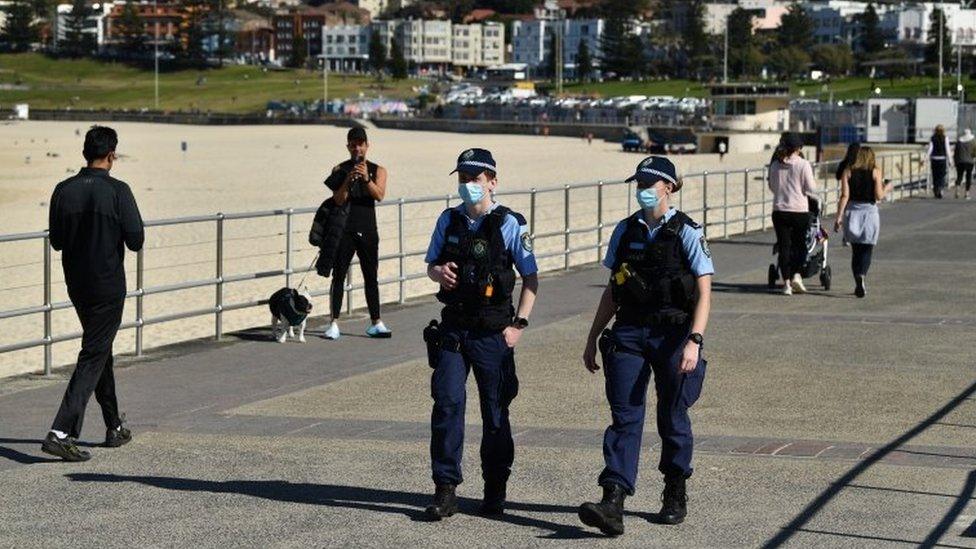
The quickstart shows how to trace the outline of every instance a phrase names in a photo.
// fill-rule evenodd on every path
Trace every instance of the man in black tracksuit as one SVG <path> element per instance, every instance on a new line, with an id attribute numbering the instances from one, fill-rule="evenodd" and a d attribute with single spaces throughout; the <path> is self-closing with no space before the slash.
<path id="1" fill-rule="evenodd" d="M 108 176 L 116 157 L 117 135 L 111 128 L 95 126 L 86 133 L 83 153 L 88 165 L 76 175 L 58 184 L 53 193 L 50 206 L 49 233 L 52 247 L 62 252 L 62 263 L 68 292 L 83 328 L 82 344 L 77 363 L 50 431 L 42 445 L 43 451 L 69 461 L 84 461 L 90 459 L 89 453 L 76 447 L 75 440 L 80 436 L 87 403 L 93 392 L 101 407 L 107 430 L 105 446 L 116 447 L 131 441 L 131 433 L 124 426 L 118 410 L 113 369 L 112 345 L 121 322 L 126 286 L 124 267 L 124 246 L 135 252 L 141 249 L 144 241 L 143 222 L 128 184 Z"/>

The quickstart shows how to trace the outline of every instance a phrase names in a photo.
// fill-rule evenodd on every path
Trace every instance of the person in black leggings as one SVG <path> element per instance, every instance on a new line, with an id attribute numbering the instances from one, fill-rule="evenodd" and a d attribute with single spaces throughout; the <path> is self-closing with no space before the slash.
<path id="1" fill-rule="evenodd" d="M 367 303 L 372 323 L 365 332 L 371 337 L 391 337 L 391 332 L 381 320 L 378 283 L 378 254 L 379 240 L 376 221 L 375 204 L 385 198 L 387 173 L 383 167 L 365 159 L 369 146 L 365 130 L 359 127 L 350 129 L 347 135 L 347 147 L 351 158 L 335 167 L 325 183 L 333 192 L 333 197 L 338 205 L 349 203 L 350 209 L 344 232 L 335 257 L 331 287 L 331 323 L 325 333 L 326 339 L 338 339 L 341 333 L 337 322 L 341 312 L 346 276 L 354 254 L 358 256 L 363 277 Z"/>
<path id="2" fill-rule="evenodd" d="M 811 165 L 801 154 L 803 143 L 798 135 L 790 133 L 785 135 L 776 150 L 769 169 L 769 188 L 774 193 L 772 219 L 777 239 L 777 247 L 779 270 L 784 281 L 783 294 L 788 295 L 807 292 L 802 280 L 802 272 L 806 257 L 806 239 L 810 222 L 808 197 L 817 191 L 816 183 Z"/>

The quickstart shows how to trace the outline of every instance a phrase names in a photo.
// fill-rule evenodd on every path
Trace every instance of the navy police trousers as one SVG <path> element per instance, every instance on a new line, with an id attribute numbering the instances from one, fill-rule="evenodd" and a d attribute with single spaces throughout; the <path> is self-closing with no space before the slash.
<path id="1" fill-rule="evenodd" d="M 443 325 L 442 332 L 444 340 L 431 381 L 431 391 L 434 402 L 431 417 L 431 440 L 430 449 L 433 479 L 436 484 L 460 484 L 463 480 L 461 466 L 465 422 L 466 382 L 469 370 L 473 370 L 478 388 L 483 429 L 481 448 L 482 476 L 486 482 L 507 482 L 514 459 L 514 446 L 509 419 L 509 406 L 518 391 L 513 349 L 508 347 L 500 331 L 465 330 Z"/>
<path id="2" fill-rule="evenodd" d="M 695 403 L 701 392 L 706 363 L 700 357 L 697 368 L 689 374 L 679 373 L 679 368 L 689 329 L 688 324 L 645 327 L 614 324 L 609 342 L 601 342 L 607 396 L 611 409 L 612 423 L 605 431 L 603 447 L 605 466 L 599 478 L 599 484 L 614 483 L 620 485 L 632 496 L 635 490 L 645 413 L 647 387 L 653 371 L 656 395 L 657 429 L 662 441 L 659 469 L 666 477 L 690 477 L 693 439 L 688 409 Z"/>

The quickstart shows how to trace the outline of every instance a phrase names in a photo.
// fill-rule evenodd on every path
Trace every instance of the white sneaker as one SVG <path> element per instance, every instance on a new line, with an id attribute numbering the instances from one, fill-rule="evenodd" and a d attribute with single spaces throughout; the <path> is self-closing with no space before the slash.
<path id="1" fill-rule="evenodd" d="M 801 294 L 808 292 L 807 291 L 801 277 L 797 272 L 791 281 L 792 290 L 796 293 Z"/>
<path id="2" fill-rule="evenodd" d="M 793 292 L 791 284 L 789 282 L 785 282 L 783 288 L 782 292 L 784 296 L 785 295 L 789 296 L 793 295 Z"/>
<path id="3" fill-rule="evenodd" d="M 388 329 L 382 321 L 380 321 L 367 328 L 366 333 L 369 337 L 374 338 L 388 338 L 392 337 L 392 331 Z"/>
<path id="4" fill-rule="evenodd" d="M 332 340 L 336 340 L 340 338 L 341 333 L 339 328 L 337 322 L 333 321 L 325 332 L 323 336 L 326 339 Z"/>

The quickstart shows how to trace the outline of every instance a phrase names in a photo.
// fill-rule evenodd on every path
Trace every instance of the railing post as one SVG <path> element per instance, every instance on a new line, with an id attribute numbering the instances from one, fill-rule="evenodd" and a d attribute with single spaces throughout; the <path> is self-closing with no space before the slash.
<path id="1" fill-rule="evenodd" d="M 762 169 L 762 181 L 760 187 L 761 195 L 761 230 L 765 231 L 767 222 L 766 217 L 766 193 L 768 177 L 768 167 L 764 166 Z"/>
<path id="2" fill-rule="evenodd" d="M 449 193 L 447 194 L 446 195 L 445 200 L 446 208 L 450 208 L 451 206 L 451 198 L 453 196 Z"/>
<path id="3" fill-rule="evenodd" d="M 601 260 L 602 255 L 603 239 L 603 191 L 604 182 L 599 180 L 597 188 L 597 263 Z"/>
<path id="4" fill-rule="evenodd" d="M 915 183 L 914 174 L 914 162 L 913 153 L 909 153 L 909 159 L 908 163 L 909 169 L 909 174 L 908 191 L 909 197 L 913 197 L 913 191 Z"/>
<path id="5" fill-rule="evenodd" d="M 292 262 L 292 236 L 293 214 L 294 210 L 291 208 L 286 209 L 286 230 L 285 279 L 285 286 L 291 288 Z"/>
<path id="6" fill-rule="evenodd" d="M 536 188 L 532 188 L 530 192 L 530 236 L 534 239 L 536 232 L 536 204 L 537 192 Z"/>
<path id="7" fill-rule="evenodd" d="M 50 236 L 45 236 L 43 240 L 44 251 L 43 255 L 44 267 L 43 281 L 44 285 L 43 289 L 45 310 L 44 313 L 44 376 L 50 376 L 52 368 L 52 302 L 51 259 Z"/>
<path id="8" fill-rule="evenodd" d="M 744 172 L 744 189 L 743 212 L 743 228 L 742 233 L 744 234 L 748 232 L 748 215 L 749 205 L 748 207 L 749 199 L 749 170 L 747 167 Z"/>
<path id="9" fill-rule="evenodd" d="M 137 252 L 136 259 L 136 275 L 137 279 L 136 284 L 137 288 L 136 305 L 136 335 L 135 352 L 136 356 L 142 356 L 143 352 L 143 332 L 144 326 L 143 311 L 144 289 L 144 247 Z"/>
<path id="10" fill-rule="evenodd" d="M 727 239 L 729 235 L 728 228 L 728 170 L 723 171 L 723 238 Z"/>
<path id="11" fill-rule="evenodd" d="M 703 181 L 702 208 L 703 224 L 702 222 L 704 236 L 707 238 L 708 234 L 708 172 L 707 170 L 702 173 Z"/>
<path id="12" fill-rule="evenodd" d="M 570 243 L 570 187 L 568 184 L 564 186 L 564 269 L 569 269 Z"/>
<path id="13" fill-rule="evenodd" d="M 404 245 L 404 226 L 403 222 L 404 206 L 404 199 L 401 197 L 398 202 L 398 245 L 399 267 L 399 297 L 398 302 L 402 305 L 405 301 L 405 268 Z"/>
<path id="14" fill-rule="evenodd" d="M 216 272 L 215 301 L 215 340 L 220 340 L 222 333 L 222 317 L 223 295 L 223 236 L 224 214 L 218 212 L 217 216 L 216 235 Z"/>

